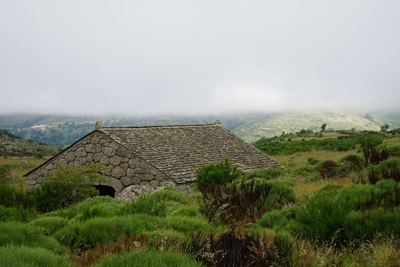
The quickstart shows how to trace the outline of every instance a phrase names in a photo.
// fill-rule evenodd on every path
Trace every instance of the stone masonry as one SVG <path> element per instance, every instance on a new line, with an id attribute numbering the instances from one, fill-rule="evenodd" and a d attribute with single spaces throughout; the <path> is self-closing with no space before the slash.
<path id="1" fill-rule="evenodd" d="M 106 178 L 107 182 L 100 183 L 114 188 L 116 195 L 116 199 L 125 200 L 134 199 L 139 195 L 146 192 L 150 192 L 170 186 L 176 187 L 176 183 L 170 179 L 163 173 L 140 158 L 113 140 L 108 136 L 98 131 L 96 131 L 73 145 L 68 149 L 55 157 L 40 168 L 35 170 L 27 175 L 27 191 L 31 192 L 33 188 L 40 185 L 52 170 L 56 169 L 57 164 L 71 167 L 88 165 L 91 163 L 100 163 L 107 167 L 101 174 Z"/>

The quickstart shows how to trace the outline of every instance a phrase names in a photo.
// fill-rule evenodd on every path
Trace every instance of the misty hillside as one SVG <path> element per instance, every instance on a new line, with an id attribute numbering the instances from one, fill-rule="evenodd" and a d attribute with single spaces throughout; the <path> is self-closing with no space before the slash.
<path id="1" fill-rule="evenodd" d="M 8 131 L 0 128 L 0 155 L 5 157 L 10 156 L 33 156 L 39 158 L 46 156 L 50 156 L 54 155 L 60 151 L 60 147 L 49 145 L 42 143 L 38 143 L 34 141 L 30 140 L 25 140 L 20 137 L 15 135 Z"/>
<path id="2" fill-rule="evenodd" d="M 255 141 L 263 137 L 271 137 L 279 135 L 283 132 L 289 133 L 292 132 L 297 132 L 303 129 L 310 129 L 314 131 L 320 131 L 322 124 L 327 124 L 327 129 L 340 130 L 349 130 L 353 128 L 357 130 L 368 130 L 379 131 L 381 126 L 386 123 L 395 128 L 399 127 L 400 118 L 398 115 L 397 119 L 389 121 L 384 115 L 380 115 L 378 119 L 375 120 L 374 114 L 363 115 L 358 113 L 325 111 L 318 111 L 320 112 L 300 113 L 285 113 L 269 114 L 248 123 L 246 123 L 234 129 L 234 132 L 246 141 L 251 142 Z"/>
<path id="3" fill-rule="evenodd" d="M 274 113 L 264 114 L 260 113 L 248 114 L 215 115 L 205 116 L 194 116 L 190 117 L 180 116 L 139 117 L 119 116 L 89 116 L 45 115 L 14 115 L 0 116 L 0 129 L 5 129 L 12 133 L 25 139 L 30 139 L 40 143 L 45 143 L 60 146 L 68 146 L 93 130 L 96 121 L 102 121 L 103 126 L 138 126 L 159 125 L 192 124 L 214 123 L 217 119 L 221 121 L 222 125 L 248 142 L 253 142 L 263 137 L 272 137 L 276 135 L 280 135 L 283 131 L 287 133 L 293 132 L 297 132 L 303 129 L 310 129 L 314 131 L 319 131 L 322 124 L 327 124 L 326 129 L 343 130 L 349 130 L 353 128 L 357 130 L 370 130 L 379 131 L 381 126 L 385 124 L 389 125 L 390 129 L 400 128 L 400 113 L 368 113 L 364 114 L 351 112 L 317 111 L 319 112 Z"/>

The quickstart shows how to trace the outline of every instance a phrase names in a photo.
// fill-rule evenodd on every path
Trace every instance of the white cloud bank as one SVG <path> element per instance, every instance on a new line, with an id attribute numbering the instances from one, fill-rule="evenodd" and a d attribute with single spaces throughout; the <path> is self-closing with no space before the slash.
<path id="1" fill-rule="evenodd" d="M 18 1 L 6 0 L 0 2 L 0 113 L 20 112 L 73 113 L 118 113 L 135 115 L 160 114 L 190 114 L 224 112 L 267 111 L 325 108 L 352 109 L 367 109 L 398 108 L 400 80 L 398 73 L 400 69 L 400 36 L 397 29 L 400 24 L 400 2 L 393 0 L 375 1 L 371 0 L 337 1 L 206 1 L 107 1 L 103 0 L 79 1 L 24 0 Z"/>

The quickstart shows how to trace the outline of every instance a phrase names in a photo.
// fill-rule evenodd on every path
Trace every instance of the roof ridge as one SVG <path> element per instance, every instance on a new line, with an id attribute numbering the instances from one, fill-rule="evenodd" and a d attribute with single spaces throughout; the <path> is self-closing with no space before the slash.
<path id="1" fill-rule="evenodd" d="M 172 128 L 191 127 L 196 127 L 215 126 L 222 126 L 219 124 L 214 123 L 210 124 L 200 124 L 174 125 L 155 125 L 137 126 L 118 126 L 102 127 L 101 129 L 107 130 L 126 129 L 131 129 L 150 128 Z"/>

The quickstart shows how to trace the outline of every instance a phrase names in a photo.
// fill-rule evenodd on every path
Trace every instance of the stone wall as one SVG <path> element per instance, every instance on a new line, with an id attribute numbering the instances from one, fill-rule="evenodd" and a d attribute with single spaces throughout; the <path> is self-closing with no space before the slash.
<path id="1" fill-rule="evenodd" d="M 55 170 L 58 163 L 68 167 L 83 166 L 93 163 L 101 163 L 106 167 L 102 174 L 107 181 L 100 184 L 114 187 L 116 199 L 125 200 L 135 199 L 138 195 L 159 190 L 168 186 L 178 187 L 177 184 L 163 173 L 148 163 L 136 156 L 123 146 L 113 140 L 105 134 L 100 131 L 94 131 L 37 169 L 27 175 L 26 179 L 27 191 L 31 192 L 34 187 L 40 186 L 51 171 Z"/>

